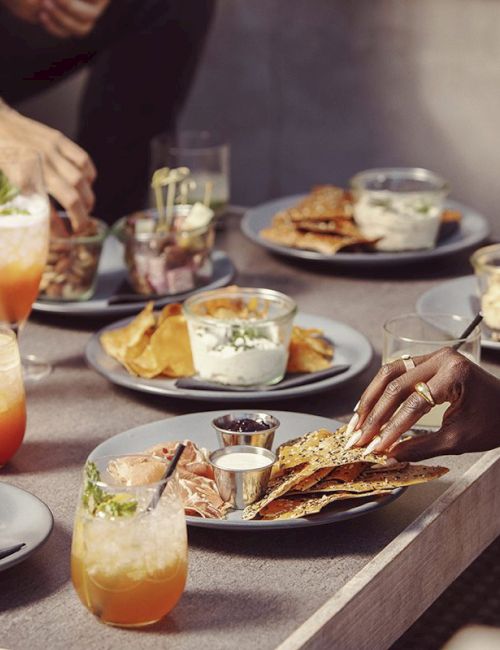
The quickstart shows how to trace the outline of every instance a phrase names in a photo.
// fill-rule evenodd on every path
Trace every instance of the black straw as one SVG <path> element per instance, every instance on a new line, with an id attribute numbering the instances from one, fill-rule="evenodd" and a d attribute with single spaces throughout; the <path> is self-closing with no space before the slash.
<path id="1" fill-rule="evenodd" d="M 478 312 L 474 319 L 471 322 L 459 337 L 461 339 L 465 339 L 457 343 L 453 347 L 453 349 L 458 350 L 465 342 L 465 340 L 473 331 L 482 320 L 483 316 L 481 312 Z"/>
<path id="2" fill-rule="evenodd" d="M 160 480 L 158 487 L 147 509 L 148 511 L 154 509 L 157 505 L 164 491 L 167 484 L 167 480 L 172 476 L 181 457 L 181 456 L 185 449 L 185 445 L 183 443 L 179 443 L 177 447 L 174 455 L 164 474 Z"/>

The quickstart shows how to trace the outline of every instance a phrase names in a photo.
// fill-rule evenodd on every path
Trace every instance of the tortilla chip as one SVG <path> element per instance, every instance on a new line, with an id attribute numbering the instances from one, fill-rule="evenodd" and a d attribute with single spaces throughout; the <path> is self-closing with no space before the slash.
<path id="1" fill-rule="evenodd" d="M 142 349 L 140 344 L 144 336 L 155 324 L 155 318 L 153 312 L 154 303 L 151 301 L 146 306 L 129 324 L 121 328 L 114 329 L 103 333 L 100 338 L 100 342 L 106 353 L 121 362 L 127 357 L 127 351 L 132 348 L 139 345 L 139 349 Z"/>
<path id="2" fill-rule="evenodd" d="M 289 355 L 287 365 L 287 372 L 293 373 L 298 372 L 302 373 L 307 372 L 316 372 L 330 367 L 332 362 L 334 349 L 332 343 L 324 338 L 322 330 L 314 329 L 305 329 L 294 325 L 289 345 Z"/>
<path id="3" fill-rule="evenodd" d="M 149 344 L 137 358 L 127 361 L 133 372 L 142 377 L 151 378 L 161 374 L 170 377 L 178 377 L 194 375 L 194 369 L 186 321 L 183 315 L 167 316 L 152 335 Z"/>
<path id="4" fill-rule="evenodd" d="M 320 512 L 324 507 L 336 501 L 344 500 L 389 494 L 392 490 L 375 490 L 368 494 L 355 494 L 347 492 L 338 492 L 334 494 L 324 495 L 317 497 L 287 497 L 278 499 L 272 502 L 261 511 L 260 516 L 263 520 L 276 520 L 295 519 Z"/>
<path id="5" fill-rule="evenodd" d="M 301 481 L 294 486 L 294 491 L 304 491 L 313 486 L 324 478 L 326 478 L 331 473 L 331 468 L 327 467 L 328 468 L 321 468 L 317 470 L 312 474 Z"/>
<path id="6" fill-rule="evenodd" d="M 388 469 L 384 472 L 380 470 L 374 471 L 367 469 L 360 475 L 359 479 L 349 482 L 340 483 L 328 477 L 305 491 L 306 492 L 331 492 L 344 491 L 356 493 L 365 493 L 373 490 L 386 489 L 390 490 L 400 487 L 423 483 L 439 478 L 448 472 L 448 468 L 436 466 L 408 465 L 405 469 L 397 470 Z"/>
<path id="7" fill-rule="evenodd" d="M 334 234 L 355 237 L 362 237 L 361 231 L 351 219 L 345 218 L 333 218 L 333 219 L 322 221 L 315 219 L 306 219 L 294 222 L 294 227 L 301 231 L 327 234 Z"/>

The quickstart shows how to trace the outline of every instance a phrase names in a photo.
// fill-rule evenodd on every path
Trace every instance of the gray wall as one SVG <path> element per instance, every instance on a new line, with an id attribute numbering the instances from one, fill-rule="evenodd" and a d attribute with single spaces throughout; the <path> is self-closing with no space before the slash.
<path id="1" fill-rule="evenodd" d="M 317 182 L 345 183 L 356 170 L 377 165 L 421 165 L 437 170 L 451 181 L 454 196 L 478 208 L 497 223 L 496 234 L 500 238 L 497 171 L 500 153 L 500 3 L 496 0 L 219 0 L 219 10 L 201 67 L 183 118 L 184 126 L 222 129 L 227 134 L 233 149 L 233 203 L 252 204 L 280 195 L 305 190 Z M 71 110 L 62 115 L 65 128 L 72 130 Z M 48 119 L 61 119 L 53 111 Z"/>

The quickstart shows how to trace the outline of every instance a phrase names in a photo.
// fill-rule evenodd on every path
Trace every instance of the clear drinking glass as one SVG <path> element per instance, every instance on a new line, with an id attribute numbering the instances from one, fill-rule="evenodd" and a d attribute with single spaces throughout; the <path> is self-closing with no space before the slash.
<path id="1" fill-rule="evenodd" d="M 40 282 L 47 258 L 49 239 L 49 202 L 44 183 L 40 156 L 36 151 L 20 148 L 0 148 L 0 322 L 10 326 L 17 334 L 22 330 L 30 313 L 34 301 L 38 294 Z M 50 373 L 50 365 L 31 355 L 22 358 L 24 377 L 28 380 L 40 379 Z"/>
<path id="2" fill-rule="evenodd" d="M 157 475 L 161 476 L 166 466 L 165 461 L 147 455 L 128 455 L 117 457 L 102 457 L 86 464 L 75 518 L 71 556 L 71 571 L 73 585 L 82 603 L 104 623 L 125 627 L 138 627 L 155 623 L 171 611 L 183 594 L 187 573 L 187 535 L 183 504 L 180 499 L 175 475 L 166 481 L 165 489 L 155 508 L 151 503 L 162 483 L 145 481 L 132 487 L 116 478 L 125 462 L 131 465 L 149 463 L 160 465 Z"/>
<path id="3" fill-rule="evenodd" d="M 166 166 L 171 168 L 188 167 L 191 173 L 189 177 L 190 185 L 187 203 L 204 202 L 207 185 L 210 184 L 210 195 L 209 206 L 214 212 L 216 217 L 222 215 L 226 209 L 229 202 L 230 172 L 230 146 L 214 133 L 207 131 L 181 131 L 174 137 L 168 134 L 161 134 L 152 139 L 151 154 L 153 170 Z"/>
<path id="4" fill-rule="evenodd" d="M 481 306 L 481 310 L 484 318 L 484 322 L 491 331 L 491 336 L 493 340 L 500 341 L 500 244 L 494 244 L 478 249 L 470 258 L 478 283 Z"/>
<path id="5" fill-rule="evenodd" d="M 443 347 L 450 347 L 459 346 L 458 351 L 471 360 L 478 364 L 480 363 L 480 342 L 481 334 L 479 326 L 465 339 L 461 338 L 461 334 L 470 322 L 470 319 L 450 314 L 423 314 L 410 313 L 387 320 L 383 327 L 384 336 L 383 363 L 388 363 L 397 359 L 406 353 L 412 357 L 434 352 Z M 414 428 L 434 429 L 441 426 L 444 413 L 449 406 L 448 402 L 436 406 L 418 421 Z"/>
<path id="6" fill-rule="evenodd" d="M 10 329 L 0 326 L 0 467 L 7 463 L 17 451 L 23 441 L 26 425 L 25 393 L 24 389 L 19 352 L 15 333 Z"/>

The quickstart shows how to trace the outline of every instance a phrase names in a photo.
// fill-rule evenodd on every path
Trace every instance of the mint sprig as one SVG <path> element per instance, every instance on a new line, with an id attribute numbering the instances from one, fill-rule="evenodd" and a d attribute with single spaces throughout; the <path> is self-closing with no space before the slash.
<path id="1" fill-rule="evenodd" d="M 95 516 L 100 514 L 109 517 L 118 517 L 131 516 L 136 512 L 138 504 L 136 500 L 132 499 L 121 500 L 117 495 L 108 494 L 101 488 L 97 484 L 101 479 L 99 470 L 94 462 L 88 461 L 85 466 L 85 484 L 82 499 L 83 506 L 91 515 Z"/>
<path id="2" fill-rule="evenodd" d="M 0 205 L 8 203 L 12 201 L 19 193 L 19 188 L 12 184 L 4 172 L 0 169 Z"/>

